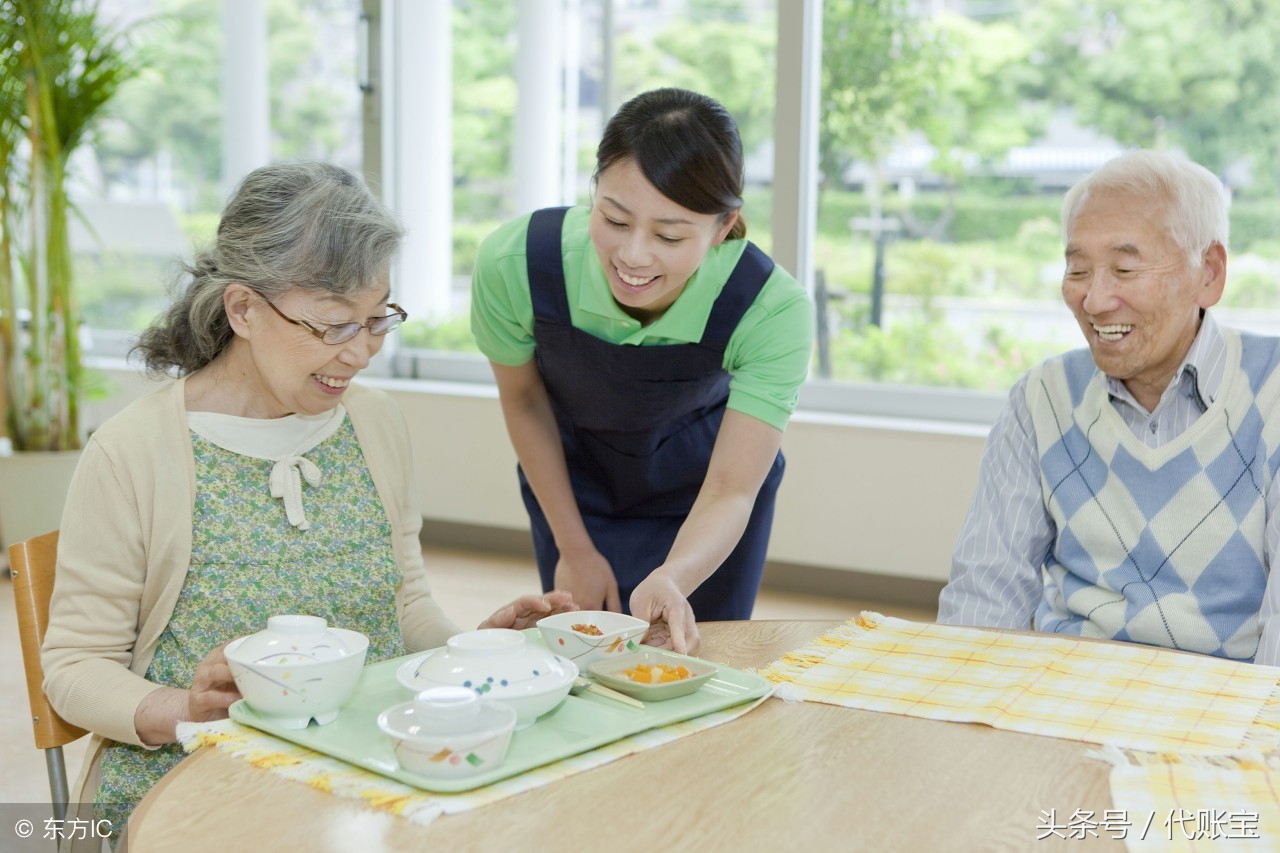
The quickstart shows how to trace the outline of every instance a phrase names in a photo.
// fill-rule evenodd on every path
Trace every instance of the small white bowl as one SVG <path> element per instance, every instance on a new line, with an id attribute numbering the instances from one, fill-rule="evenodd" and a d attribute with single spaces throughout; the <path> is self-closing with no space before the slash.
<path id="1" fill-rule="evenodd" d="M 634 616 L 608 611 L 576 611 L 556 614 L 541 619 L 536 623 L 548 648 L 574 661 L 584 671 L 591 663 L 616 655 L 641 651 L 640 642 L 650 626 L 647 622 Z M 599 630 L 599 635 L 593 634 L 582 628 Z"/>
<path id="2" fill-rule="evenodd" d="M 439 687 L 421 691 L 414 700 L 396 705 L 381 713 L 377 720 L 378 727 L 391 739 L 398 762 L 404 769 L 425 776 L 441 778 L 463 778 L 491 770 L 504 760 L 517 719 L 515 709 L 496 701 L 482 702 L 474 691 L 459 687 Z"/>
<path id="3" fill-rule="evenodd" d="M 269 617 L 267 630 L 234 640 L 225 647 L 225 654 L 237 687 L 247 703 L 257 713 L 288 729 L 305 729 L 313 718 L 319 726 L 336 720 L 339 708 L 350 695 L 358 682 L 368 650 L 368 638 L 359 632 L 328 627 L 324 619 L 312 616 L 285 615 Z"/>
<path id="4" fill-rule="evenodd" d="M 428 688 L 445 686 L 464 687 L 472 690 L 483 700 L 498 700 L 513 707 L 518 715 L 517 730 L 527 728 L 540 716 L 552 710 L 562 702 L 578 675 L 578 667 L 571 661 L 540 647 L 528 644 L 523 634 L 511 629 L 484 629 L 457 634 L 448 640 L 446 646 L 408 660 L 397 669 L 397 681 L 407 690 L 415 695 Z"/>

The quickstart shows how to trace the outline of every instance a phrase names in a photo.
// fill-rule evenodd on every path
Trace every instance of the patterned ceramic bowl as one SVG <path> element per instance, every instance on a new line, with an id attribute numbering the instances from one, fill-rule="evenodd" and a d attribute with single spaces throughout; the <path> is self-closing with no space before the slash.
<path id="1" fill-rule="evenodd" d="M 536 622 L 548 648 L 572 660 L 584 671 L 591 663 L 613 656 L 641 650 L 640 642 L 650 625 L 643 620 L 626 614 L 607 611 L 577 611 L 550 615 Z"/>
<path id="2" fill-rule="evenodd" d="M 235 682 L 244 699 L 256 712 L 286 728 L 305 728 L 313 718 L 320 726 L 336 719 L 339 708 L 355 688 L 361 674 L 368 647 L 368 638 L 359 632 L 328 627 L 323 617 L 285 615 L 270 617 L 266 630 L 234 640 L 226 646 L 225 653 Z"/>
<path id="3" fill-rule="evenodd" d="M 513 708 L 498 701 L 482 702 L 474 691 L 460 687 L 438 687 L 422 691 L 414 700 L 393 706 L 378 716 L 377 725 L 391 740 L 398 761 L 404 769 L 421 775 L 442 778 L 462 778 L 484 772 L 500 765 L 504 760 L 518 716 Z"/>
<path id="4" fill-rule="evenodd" d="M 562 702 L 578 675 L 578 667 L 571 661 L 538 646 L 529 644 L 522 632 L 506 629 L 484 629 L 457 634 L 448 640 L 446 646 L 407 660 L 397 671 L 397 681 L 414 695 L 428 688 L 445 686 L 464 687 L 472 690 L 483 700 L 498 700 L 514 708 L 518 716 L 517 729 L 527 728 L 540 716 L 552 710 Z"/>

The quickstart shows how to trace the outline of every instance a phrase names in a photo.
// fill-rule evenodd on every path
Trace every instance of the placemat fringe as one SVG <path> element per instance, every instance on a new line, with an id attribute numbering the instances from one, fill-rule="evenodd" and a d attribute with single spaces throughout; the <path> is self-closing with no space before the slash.
<path id="1" fill-rule="evenodd" d="M 1256 750 L 1248 749 L 1230 753 L 1201 753 L 1197 754 L 1164 752 L 1146 752 L 1138 750 L 1128 750 L 1109 745 L 1085 752 L 1086 757 L 1102 761 L 1114 767 L 1144 767 L 1182 765 L 1192 768 L 1257 771 L 1268 769 L 1280 769 L 1280 757 L 1266 755 Z"/>
<path id="2" fill-rule="evenodd" d="M 1253 724 L 1245 734 L 1243 746 L 1268 752 L 1280 745 L 1280 683 L 1271 693 L 1256 717 Z"/>
<path id="3" fill-rule="evenodd" d="M 776 683 L 793 681 L 804 672 L 823 663 L 834 653 L 846 647 L 860 636 L 878 628 L 883 615 L 870 611 L 863 611 L 859 616 L 829 630 L 816 638 L 808 645 L 785 654 L 778 660 L 756 671 L 758 675 Z M 796 700 L 780 691 L 776 695 L 787 701 Z"/>

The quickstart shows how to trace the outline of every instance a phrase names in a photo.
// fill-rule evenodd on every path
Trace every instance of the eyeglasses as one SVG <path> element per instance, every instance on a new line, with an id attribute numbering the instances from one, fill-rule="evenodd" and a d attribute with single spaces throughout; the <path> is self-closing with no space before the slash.
<path id="1" fill-rule="evenodd" d="M 381 317 L 371 318 L 365 323 L 352 322 L 343 324 L 319 326 L 287 316 L 282 312 L 269 300 L 262 298 L 283 320 L 305 329 L 326 344 L 335 345 L 349 341 L 358 335 L 361 330 L 367 328 L 372 336 L 383 336 L 398 327 L 407 320 L 407 312 L 395 303 L 388 303 L 388 308 L 394 312 Z"/>

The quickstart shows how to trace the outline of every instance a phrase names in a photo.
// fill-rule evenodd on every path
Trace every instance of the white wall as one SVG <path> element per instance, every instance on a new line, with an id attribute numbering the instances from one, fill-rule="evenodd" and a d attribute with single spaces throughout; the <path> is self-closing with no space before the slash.
<path id="1" fill-rule="evenodd" d="M 925 432 L 907 425 L 801 414 L 794 418 L 783 440 L 788 467 L 779 495 L 770 553 L 772 560 L 930 580 L 946 580 L 951 549 L 973 491 L 983 438 L 982 432 L 954 433 Z M 515 477 L 515 459 L 494 395 L 462 392 L 442 382 L 423 394 L 420 383 L 387 382 L 415 431 L 415 460 L 423 493 L 424 514 L 431 519 L 527 530 L 527 521 Z"/>
<path id="2" fill-rule="evenodd" d="M 985 431 L 977 428 L 926 428 L 919 423 L 798 413 L 783 439 L 788 466 L 778 499 L 770 556 L 774 561 L 940 582 L 947 578 L 951 548 L 972 494 Z M 432 520 L 528 531 L 515 474 L 515 463 L 493 387 L 398 380 L 366 380 L 391 392 L 403 410 L 413 433 L 415 463 L 426 517 Z M 150 387 L 138 374 L 116 368 L 108 372 L 120 392 L 109 401 L 88 406 L 85 423 L 96 424 Z"/>
<path id="3" fill-rule="evenodd" d="M 800 412 L 793 419 L 783 440 L 788 469 L 780 493 L 770 552 L 773 560 L 944 582 L 949 572 L 951 551 L 975 487 L 978 466 L 986 430 L 922 430 L 918 425 L 868 419 L 830 418 Z"/>

